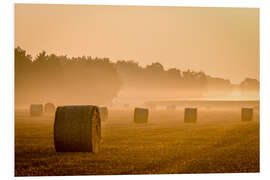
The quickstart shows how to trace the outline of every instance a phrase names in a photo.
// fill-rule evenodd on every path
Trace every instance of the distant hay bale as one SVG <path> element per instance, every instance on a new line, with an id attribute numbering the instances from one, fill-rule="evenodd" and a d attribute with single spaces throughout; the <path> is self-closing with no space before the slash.
<path id="1" fill-rule="evenodd" d="M 55 107 L 53 103 L 47 103 L 44 105 L 44 109 L 45 113 L 50 114 L 54 114 L 55 112 Z"/>
<path id="2" fill-rule="evenodd" d="M 168 105 L 167 108 L 167 110 L 176 110 L 176 105 Z"/>
<path id="3" fill-rule="evenodd" d="M 186 123 L 195 123 L 197 120 L 197 108 L 185 108 L 184 121 Z"/>
<path id="4" fill-rule="evenodd" d="M 97 106 L 86 105 L 84 106 L 65 106 L 57 107 L 54 124 L 54 142 L 55 148 L 57 152 L 91 152 L 98 153 L 100 148 L 101 132 L 101 128 L 100 115 Z"/>
<path id="5" fill-rule="evenodd" d="M 101 120 L 103 121 L 107 121 L 108 119 L 108 108 L 106 107 L 99 107 L 99 111 Z"/>
<path id="6" fill-rule="evenodd" d="M 30 107 L 30 115 L 33 116 L 41 116 L 43 112 L 43 105 L 41 104 L 31 104 Z"/>
<path id="7" fill-rule="evenodd" d="M 253 108 L 242 108 L 241 113 L 242 121 L 251 121 L 253 118 Z"/>
<path id="8" fill-rule="evenodd" d="M 148 110 L 149 109 L 141 108 L 135 108 L 134 115 L 134 122 L 137 123 L 147 123 L 148 119 L 148 113 L 149 115 Z"/>

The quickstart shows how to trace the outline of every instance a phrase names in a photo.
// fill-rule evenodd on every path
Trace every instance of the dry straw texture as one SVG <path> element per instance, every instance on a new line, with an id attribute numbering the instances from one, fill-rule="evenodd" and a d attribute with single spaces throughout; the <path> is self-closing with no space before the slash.
<path id="1" fill-rule="evenodd" d="M 108 119 L 108 108 L 106 107 L 99 107 L 99 110 L 101 121 L 107 121 Z"/>
<path id="2" fill-rule="evenodd" d="M 242 121 L 251 121 L 253 118 L 253 109 L 251 108 L 242 108 L 241 115 L 242 117 Z"/>
<path id="3" fill-rule="evenodd" d="M 33 116 L 41 116 L 43 112 L 43 105 L 41 104 L 31 104 L 30 107 L 30 115 Z"/>
<path id="4" fill-rule="evenodd" d="M 197 108 L 185 108 L 184 118 L 184 122 L 187 123 L 195 123 L 197 120 Z"/>
<path id="5" fill-rule="evenodd" d="M 147 123 L 148 119 L 148 113 L 149 115 L 148 109 L 142 108 L 135 108 L 134 115 L 134 122 L 137 123 Z"/>
<path id="6" fill-rule="evenodd" d="M 92 152 L 96 153 L 100 150 L 101 128 L 100 116 L 99 114 L 98 107 L 94 106 L 86 105 L 88 106 L 66 106 L 58 107 L 56 111 L 54 126 L 54 142 L 55 148 L 57 152 Z"/>

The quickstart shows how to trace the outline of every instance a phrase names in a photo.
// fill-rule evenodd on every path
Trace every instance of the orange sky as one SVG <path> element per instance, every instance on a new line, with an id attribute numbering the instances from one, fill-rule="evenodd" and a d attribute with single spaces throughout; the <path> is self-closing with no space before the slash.
<path id="1" fill-rule="evenodd" d="M 259 8 L 226 8 L 162 7 L 126 6 L 104 6 L 82 5 L 43 5 L 15 4 L 15 46 L 20 46 L 34 56 L 41 50 L 60 55 L 65 54 L 69 56 L 77 56 L 88 55 L 102 57 L 108 57 L 114 61 L 122 59 L 127 60 L 134 60 L 138 62 L 143 66 L 157 61 L 163 64 L 165 68 L 175 67 L 184 70 L 190 69 L 198 71 L 202 70 L 211 75 L 229 79 L 234 83 L 238 83 L 247 77 L 259 79 Z"/>

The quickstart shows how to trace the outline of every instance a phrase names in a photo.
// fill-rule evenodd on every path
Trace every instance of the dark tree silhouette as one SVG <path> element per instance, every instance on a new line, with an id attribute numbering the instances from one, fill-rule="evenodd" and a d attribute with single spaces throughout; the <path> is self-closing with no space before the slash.
<path id="1" fill-rule="evenodd" d="M 113 98 L 117 97 L 120 89 L 135 89 L 137 93 L 152 94 L 158 92 L 160 96 L 165 92 L 176 97 L 189 98 L 214 97 L 225 97 L 230 95 L 233 89 L 240 88 L 243 96 L 247 96 L 251 93 L 259 93 L 259 80 L 247 78 L 239 85 L 234 85 L 228 80 L 221 78 L 210 76 L 201 71 L 197 72 L 189 70 L 183 71 L 179 69 L 173 68 L 167 70 L 158 62 L 153 63 L 144 67 L 140 66 L 137 62 L 130 60 L 127 61 L 123 60 L 113 63 L 107 58 L 94 58 L 90 56 L 75 57 L 59 56 L 52 54 L 48 55 L 45 51 L 40 52 L 34 59 L 18 46 L 15 50 L 15 100 L 16 104 L 29 104 L 35 102 L 39 103 L 48 102 L 53 102 L 61 104 L 108 104 L 112 103 Z"/>
<path id="2" fill-rule="evenodd" d="M 47 55 L 44 51 L 38 54 L 33 60 L 25 51 L 18 47 L 15 50 L 15 103 L 18 105 L 24 105 L 36 102 L 54 102 L 60 104 L 110 104 L 115 96 L 116 97 L 121 85 L 116 69 L 109 59 L 103 58 L 104 59 L 98 58 L 93 59 L 90 57 L 85 57 L 69 58 L 66 56 Z"/>
<path id="3" fill-rule="evenodd" d="M 258 80 L 250 78 L 246 78 L 245 80 L 240 83 L 240 87 L 242 96 L 248 97 L 253 96 L 258 92 L 259 92 L 260 86 L 260 84 Z"/>

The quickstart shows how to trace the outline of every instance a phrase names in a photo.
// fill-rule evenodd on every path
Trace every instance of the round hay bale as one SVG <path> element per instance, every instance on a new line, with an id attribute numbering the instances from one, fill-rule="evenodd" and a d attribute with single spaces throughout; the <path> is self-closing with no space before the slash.
<path id="1" fill-rule="evenodd" d="M 100 116 L 99 111 L 97 106 L 86 105 L 84 106 L 65 106 L 57 107 L 54 124 L 54 142 L 55 148 L 57 152 L 91 152 L 98 153 L 100 148 L 101 134 L 101 127 Z"/>
<path id="2" fill-rule="evenodd" d="M 106 107 L 99 107 L 99 110 L 101 121 L 107 121 L 108 119 L 108 108 Z"/>
<path id="3" fill-rule="evenodd" d="M 50 114 L 54 114 L 55 112 L 55 107 L 53 103 L 47 103 L 44 105 L 44 109 L 45 113 Z"/>
<path id="4" fill-rule="evenodd" d="M 185 108 L 184 118 L 184 122 L 187 123 L 195 123 L 197 120 L 197 108 Z"/>
<path id="5" fill-rule="evenodd" d="M 242 121 L 251 121 L 253 118 L 253 108 L 242 108 L 241 113 L 241 117 Z"/>
<path id="6" fill-rule="evenodd" d="M 30 107 L 30 115 L 33 116 L 41 116 L 43 112 L 43 105 L 41 104 L 31 104 Z"/>
<path id="7" fill-rule="evenodd" d="M 137 123 L 147 123 L 148 119 L 148 115 L 149 113 L 148 109 L 142 108 L 135 108 L 134 115 L 134 122 Z"/>

